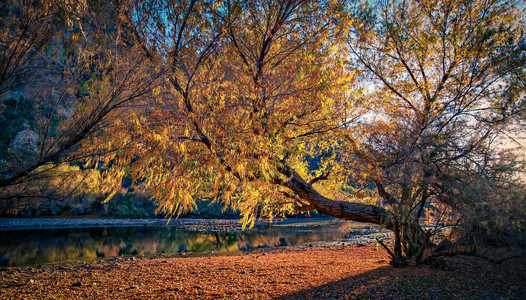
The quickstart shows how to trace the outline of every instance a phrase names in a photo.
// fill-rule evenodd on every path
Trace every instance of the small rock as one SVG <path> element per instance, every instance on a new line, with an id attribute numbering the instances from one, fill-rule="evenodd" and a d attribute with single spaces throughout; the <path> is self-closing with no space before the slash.
<path id="1" fill-rule="evenodd" d="M 73 283 L 72 286 L 74 287 L 78 287 L 82 286 L 82 283 L 80 282 L 75 282 L 77 283 Z"/>
<path id="2" fill-rule="evenodd" d="M 246 273 L 246 271 L 242 271 L 239 273 L 244 274 Z"/>
<path id="3" fill-rule="evenodd" d="M 10 144 L 11 151 L 20 152 L 35 150 L 37 148 L 39 140 L 39 135 L 35 132 L 30 129 L 26 129 L 17 133 L 17 134 Z"/>
<path id="4" fill-rule="evenodd" d="M 29 284 L 33 284 L 36 282 L 32 279 L 31 279 L 26 283 Z"/>
<path id="5" fill-rule="evenodd" d="M 139 287 L 136 285 L 134 285 L 129 288 L 130 289 L 136 289 Z"/>
<path id="6" fill-rule="evenodd" d="M 311 244 L 307 245 L 310 247 L 313 247 L 313 245 Z"/>
<path id="7" fill-rule="evenodd" d="M 166 260 L 162 261 L 162 263 L 169 263 L 167 262 L 169 261 Z"/>
<path id="8" fill-rule="evenodd" d="M 266 253 L 261 254 L 264 256 L 265 256 L 268 254 Z"/>

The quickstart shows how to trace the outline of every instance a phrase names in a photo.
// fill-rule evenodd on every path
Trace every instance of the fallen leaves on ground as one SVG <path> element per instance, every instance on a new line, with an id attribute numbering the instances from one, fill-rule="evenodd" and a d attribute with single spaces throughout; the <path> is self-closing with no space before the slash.
<path id="1" fill-rule="evenodd" d="M 514 259 L 498 265 L 468 257 L 459 258 L 449 261 L 452 271 L 427 267 L 414 267 L 399 269 L 389 266 L 386 253 L 371 246 L 346 246 L 333 248 L 278 248 L 244 254 L 229 256 L 188 257 L 176 256 L 158 256 L 151 258 L 119 258 L 95 262 L 53 266 L 21 268 L 8 268 L 0 270 L 0 299 L 225 299 L 321 299 L 388 298 L 392 299 L 477 298 L 519 298 L 526 293 L 524 259 Z"/>

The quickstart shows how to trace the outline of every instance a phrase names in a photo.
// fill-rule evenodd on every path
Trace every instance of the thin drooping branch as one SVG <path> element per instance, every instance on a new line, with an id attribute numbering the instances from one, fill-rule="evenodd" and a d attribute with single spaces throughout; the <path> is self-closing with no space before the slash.
<path id="1" fill-rule="evenodd" d="M 312 185 L 317 182 L 322 180 L 326 180 L 330 174 L 330 170 L 329 172 L 323 174 L 317 177 L 310 180 L 309 183 L 311 185 Z"/>

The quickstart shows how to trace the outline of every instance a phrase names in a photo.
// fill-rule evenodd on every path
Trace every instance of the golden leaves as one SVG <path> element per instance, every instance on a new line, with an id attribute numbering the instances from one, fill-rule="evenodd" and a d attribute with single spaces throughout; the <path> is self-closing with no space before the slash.
<path id="1" fill-rule="evenodd" d="M 346 70 L 343 58 L 330 62 L 331 57 L 344 57 L 344 44 L 342 39 L 333 39 L 328 47 L 329 29 L 325 27 L 325 11 L 310 10 L 306 7 L 296 11 L 300 15 L 286 14 L 275 5 L 266 10 L 255 10 L 244 13 L 228 11 L 231 7 L 218 8 L 222 3 L 198 3 L 196 7 L 168 7 L 166 20 L 156 10 L 143 12 L 157 22 L 174 21 L 173 33 L 166 30 L 169 26 L 146 27 L 149 20 L 136 24 L 139 28 L 152 31 L 159 39 L 151 43 L 162 45 L 165 57 L 155 64 L 167 63 L 154 69 L 170 70 L 160 84 L 151 89 L 151 97 L 158 99 L 143 111 L 137 111 L 125 127 L 132 129 L 127 138 L 133 150 L 133 156 L 123 159 L 130 164 L 135 182 L 145 182 L 145 187 L 160 204 L 159 211 L 172 215 L 191 209 L 196 198 L 212 195 L 227 205 L 232 205 L 242 212 L 244 225 L 251 224 L 258 217 L 290 210 L 290 206 L 281 204 L 282 192 L 271 183 L 287 179 L 278 171 L 284 157 L 306 170 L 304 156 L 314 152 L 316 142 L 324 152 L 330 147 L 319 140 L 320 135 L 337 127 L 334 117 L 342 106 L 353 75 Z M 320 167 L 324 169 L 333 168 L 334 156 L 329 156 Z M 209 9 L 215 10 L 218 15 L 225 14 L 223 19 L 214 19 L 216 15 L 205 13 Z M 227 13 L 235 14 L 237 22 L 231 23 Z M 331 4 L 334 11 L 340 9 L 337 4 Z M 269 16 L 252 18 L 250 14 Z"/>

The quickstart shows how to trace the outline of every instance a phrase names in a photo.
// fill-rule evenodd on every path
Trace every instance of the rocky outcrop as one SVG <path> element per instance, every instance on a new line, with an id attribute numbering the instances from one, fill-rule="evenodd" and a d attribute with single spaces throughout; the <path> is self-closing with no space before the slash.
<path id="1" fill-rule="evenodd" d="M 39 140 L 39 135 L 31 129 L 25 129 L 17 133 L 15 137 L 10 144 L 9 148 L 14 152 L 23 152 L 32 151 L 36 150 Z"/>

